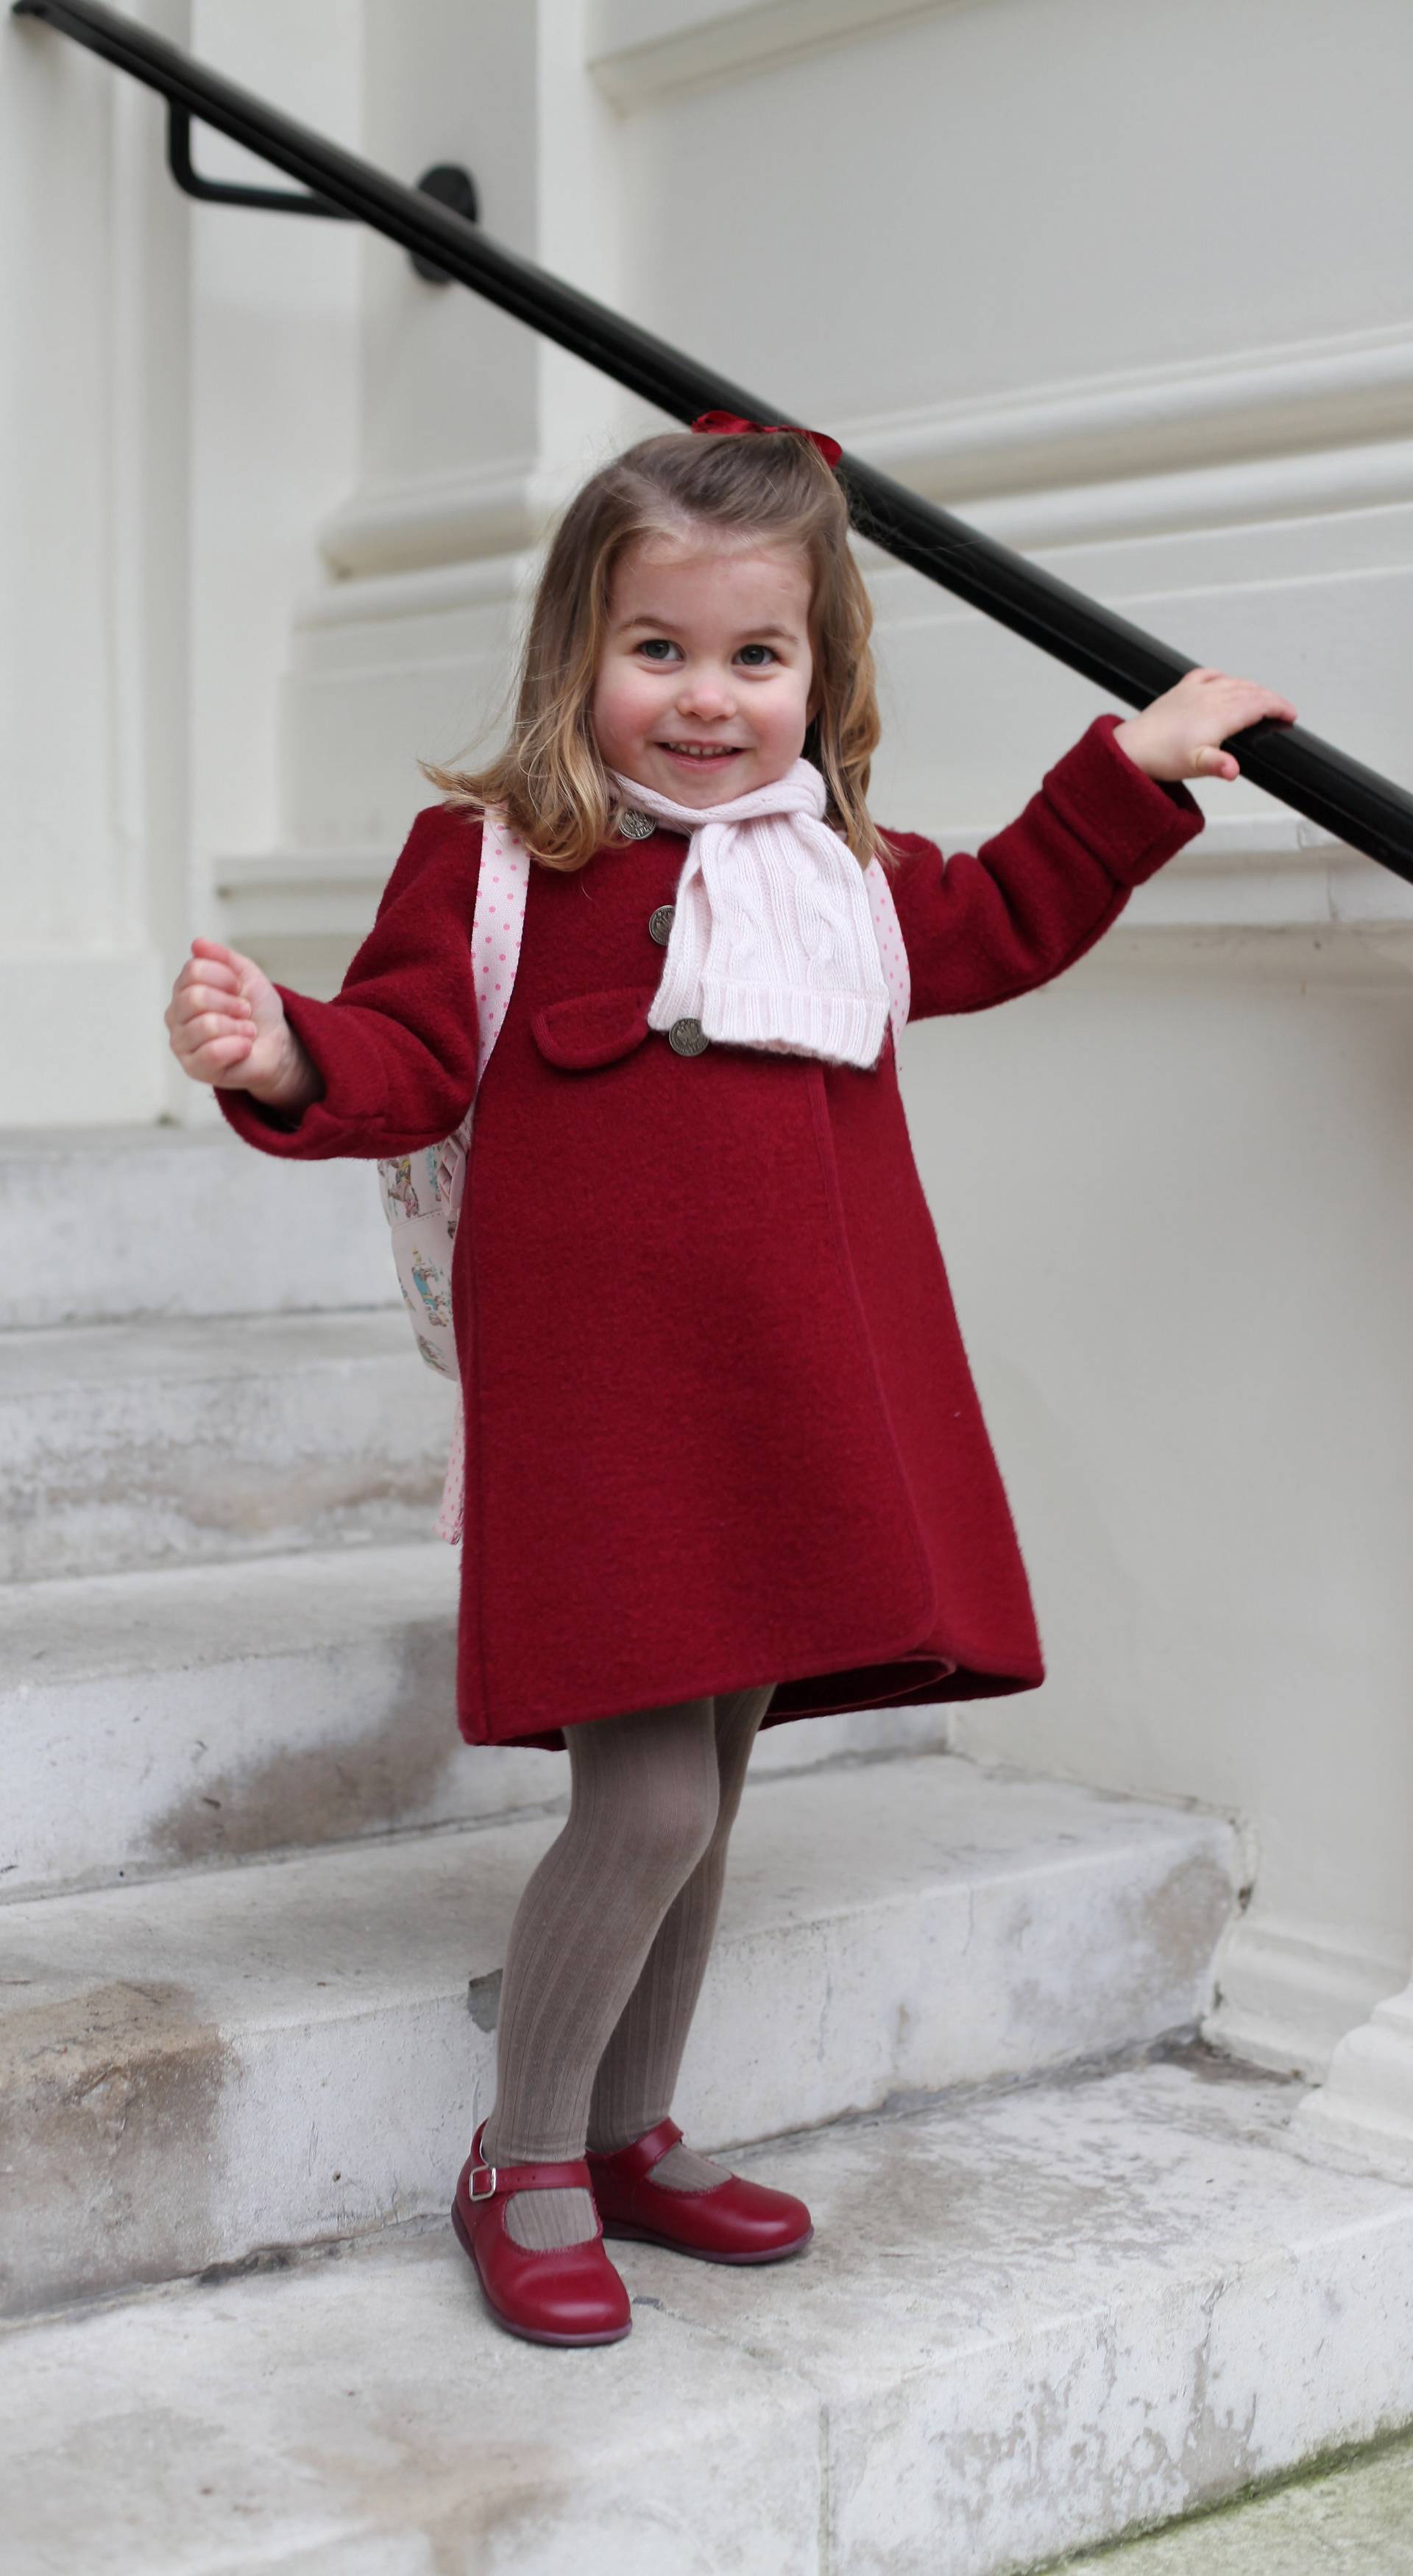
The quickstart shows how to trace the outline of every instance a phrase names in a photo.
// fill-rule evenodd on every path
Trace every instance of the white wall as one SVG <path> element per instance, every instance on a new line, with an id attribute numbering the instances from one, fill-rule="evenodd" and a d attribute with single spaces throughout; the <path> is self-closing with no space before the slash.
<path id="1" fill-rule="evenodd" d="M 162 943 L 183 915 L 186 858 L 185 517 L 186 428 L 185 231 L 160 165 L 161 120 L 149 98 L 35 26 L 7 19 L 0 27 L 0 833 L 0 1112 L 9 1122 L 155 1116 L 167 1087 L 151 1028 L 160 1022 Z M 181 0 L 156 0 L 140 15 L 177 37 L 187 16 Z"/>
<path id="2" fill-rule="evenodd" d="M 1311 728 L 1409 784 L 1413 332 L 1406 277 L 1413 179 L 1403 131 L 1413 33 L 1403 0 L 1190 0 L 1181 12 L 1098 0 L 538 0 L 511 11 L 485 0 L 195 0 L 197 29 L 214 59 L 407 176 L 444 157 L 474 168 L 488 231 L 1026 551 L 1188 651 L 1288 690 Z M 1061 985 L 997 1014 L 912 1032 L 904 1071 L 910 1121 L 1032 1572 L 1051 1674 L 1043 1693 L 963 1715 L 959 1740 L 1001 1757 L 1234 1810 L 1249 1830 L 1255 1893 L 1226 1958 L 1220 2029 L 1245 2048 L 1310 2066 L 1405 1977 L 1413 1936 L 1409 1727 L 1408 1182 L 1413 897 L 1242 783 L 1201 790 L 1210 828 Z M 38 1091 L 22 1014 L 0 1030 L 0 1106 L 8 1116 L 151 1116 L 167 1080 L 146 997 L 190 850 L 200 913 L 316 987 L 334 981 L 426 789 L 415 763 L 483 736 L 504 689 L 512 631 L 553 509 L 602 454 L 660 418 L 470 296 L 427 288 L 387 244 L 215 209 L 192 216 L 189 349 L 179 299 L 146 324 L 177 393 L 145 448 L 131 365 L 112 394 L 98 255 L 179 264 L 189 220 L 146 163 L 107 177 L 117 109 L 112 75 L 10 31 L 0 114 L 13 121 L 0 328 L 27 366 L 25 429 L 8 428 L 0 523 L 20 719 L 4 792 L 10 918 L 30 948 L 50 942 L 67 993 L 92 941 L 122 1025 L 92 1021 Z M 873 801 L 880 818 L 966 845 L 1012 814 L 1103 698 L 870 548 L 887 727 Z M 93 617 L 94 596 L 157 600 L 175 548 L 190 592 L 191 680 L 149 604 L 136 660 Z M 121 675 L 143 739 L 174 746 L 132 804 Z M 75 180 L 52 227 L 33 211 L 46 148 Z M 189 838 L 175 826 L 183 740 L 193 755 Z M 95 752 L 73 760 L 72 693 Z"/>
<path id="3" fill-rule="evenodd" d="M 1126 960 L 1115 941 L 1051 989 L 995 1014 L 912 1033 L 907 1086 L 915 1142 L 1032 1575 L 1051 1679 L 1034 1698 L 974 1707 L 958 1729 L 965 1746 L 1097 1782 L 1214 1802 L 1250 1823 L 1256 1898 L 1225 1963 L 1220 2028 L 1232 2042 L 1318 2067 L 1337 2036 L 1404 1978 L 1413 1940 L 1413 1740 L 1408 1723 L 1413 1610 L 1406 1570 L 1413 1516 L 1406 1285 L 1413 1262 L 1413 1017 L 1408 986 L 1347 985 L 1315 947 L 1267 982 L 1184 954 Z"/>
<path id="4" fill-rule="evenodd" d="M 360 478 L 320 531 L 332 582 L 306 599 L 297 618 L 285 706 L 288 835 L 296 852 L 366 851 L 370 880 L 380 882 L 426 789 L 416 758 L 449 758 L 482 732 L 507 687 L 509 636 L 550 512 L 617 439 L 624 405 L 607 381 L 482 300 L 422 283 L 394 247 L 372 238 L 366 247 Z M 621 302 L 617 132 L 583 60 L 579 0 L 546 0 L 515 12 L 475 0 L 366 0 L 365 149 L 409 178 L 435 160 L 459 160 L 474 172 L 487 233 L 609 302 Z M 406 83 L 409 61 L 422 66 L 421 86 Z"/>
<path id="5" fill-rule="evenodd" d="M 353 478 L 357 453 L 358 247 L 356 229 L 190 204 L 166 174 L 164 110 L 158 99 L 47 29 L 6 19 L 0 27 L 0 374 L 0 1117 L 6 1123 L 117 1122 L 199 1114 L 203 1103 L 170 1067 L 161 1009 L 193 927 L 212 925 L 211 881 L 226 853 L 279 844 L 278 688 L 295 597 L 317 569 L 313 527 Z M 327 131 L 355 139 L 360 91 L 357 12 L 340 0 L 155 0 L 131 13 Z M 209 175 L 274 176 L 198 128 L 195 157 Z"/>
<path id="6" fill-rule="evenodd" d="M 353 481 L 359 454 L 361 227 L 351 224 L 199 204 L 190 209 L 192 284 L 192 491 L 191 562 L 193 839 L 204 895 L 213 873 L 231 854 L 266 853 L 280 844 L 284 826 L 278 695 L 295 603 L 319 570 L 313 531 Z M 193 50 L 218 70 L 349 148 L 359 146 L 362 81 L 361 13 L 346 0 L 193 0 Z M 280 188 L 282 176 L 216 135 L 196 130 L 195 157 L 205 175 Z"/>

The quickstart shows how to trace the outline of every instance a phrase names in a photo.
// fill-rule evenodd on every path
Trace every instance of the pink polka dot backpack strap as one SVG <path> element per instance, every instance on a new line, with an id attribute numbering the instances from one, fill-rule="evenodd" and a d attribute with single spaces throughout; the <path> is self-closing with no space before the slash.
<path id="1" fill-rule="evenodd" d="M 507 1011 L 519 959 L 530 870 L 529 855 L 511 829 L 501 808 L 486 808 L 483 817 L 483 840 L 471 939 L 473 978 L 478 1034 L 477 1095 Z M 461 1125 L 440 1150 L 439 1179 L 453 1234 L 460 1209 L 475 1099 Z"/>
<path id="2" fill-rule="evenodd" d="M 880 957 L 889 989 L 891 1027 L 896 1058 L 910 1011 L 910 975 L 908 962 L 888 875 L 876 856 L 865 870 L 865 880 Z"/>
<path id="3" fill-rule="evenodd" d="M 498 810 L 487 809 L 483 821 L 483 838 L 471 936 L 478 1041 L 476 1094 L 455 1134 L 415 1154 L 379 1161 L 378 1171 L 398 1278 L 421 1356 L 431 1368 L 453 1379 L 458 1376 L 451 1301 L 451 1251 L 461 1208 L 475 1103 L 508 1006 L 519 957 L 529 877 L 530 858 Z"/>

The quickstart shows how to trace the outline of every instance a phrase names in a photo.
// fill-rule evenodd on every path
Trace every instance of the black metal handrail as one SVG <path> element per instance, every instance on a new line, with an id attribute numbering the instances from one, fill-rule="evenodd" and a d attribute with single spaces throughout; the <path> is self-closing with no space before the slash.
<path id="1" fill-rule="evenodd" d="M 176 118 L 198 118 L 286 174 L 321 205 L 300 208 L 352 216 L 403 247 L 423 266 L 470 288 L 668 414 L 685 422 L 715 408 L 758 419 L 778 417 L 778 406 L 683 356 L 681 352 L 487 237 L 476 222 L 316 133 L 97 0 L 13 0 L 13 15 L 42 20 L 167 97 Z M 1140 708 L 1197 665 L 1146 632 L 846 451 L 840 467 L 855 528 L 880 547 L 1114 695 Z M 1413 795 L 1301 727 L 1265 719 L 1230 738 L 1246 777 L 1341 840 L 1413 883 Z M 242 201 L 272 202 L 253 190 Z"/>

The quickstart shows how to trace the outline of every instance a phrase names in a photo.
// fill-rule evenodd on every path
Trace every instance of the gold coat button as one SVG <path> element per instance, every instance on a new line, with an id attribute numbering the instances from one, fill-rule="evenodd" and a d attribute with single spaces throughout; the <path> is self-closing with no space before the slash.
<path id="1" fill-rule="evenodd" d="M 707 1048 L 710 1042 L 702 1029 L 699 1021 L 692 1017 L 683 1017 L 672 1024 L 668 1033 L 670 1046 L 681 1055 L 696 1056 Z"/>

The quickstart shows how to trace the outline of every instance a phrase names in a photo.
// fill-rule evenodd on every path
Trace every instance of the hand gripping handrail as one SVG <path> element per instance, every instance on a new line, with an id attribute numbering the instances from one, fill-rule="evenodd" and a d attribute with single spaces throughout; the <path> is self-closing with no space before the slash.
<path id="1" fill-rule="evenodd" d="M 490 239 L 474 220 L 420 188 L 406 185 L 202 65 L 170 43 L 95 0 L 13 0 L 13 15 L 42 20 L 166 97 L 181 142 L 192 116 L 223 133 L 282 172 L 318 202 L 296 210 L 343 215 L 365 223 L 408 251 L 423 270 L 465 285 L 678 420 L 718 408 L 756 419 L 781 417 L 779 405 L 693 362 L 673 347 Z M 1197 665 L 1151 635 L 846 451 L 840 467 L 855 529 L 877 545 L 1120 699 L 1141 708 Z M 1247 778 L 1331 834 L 1413 884 L 1413 794 L 1300 727 L 1266 719 L 1229 738 Z M 290 205 L 283 192 L 230 191 L 235 202 Z"/>

